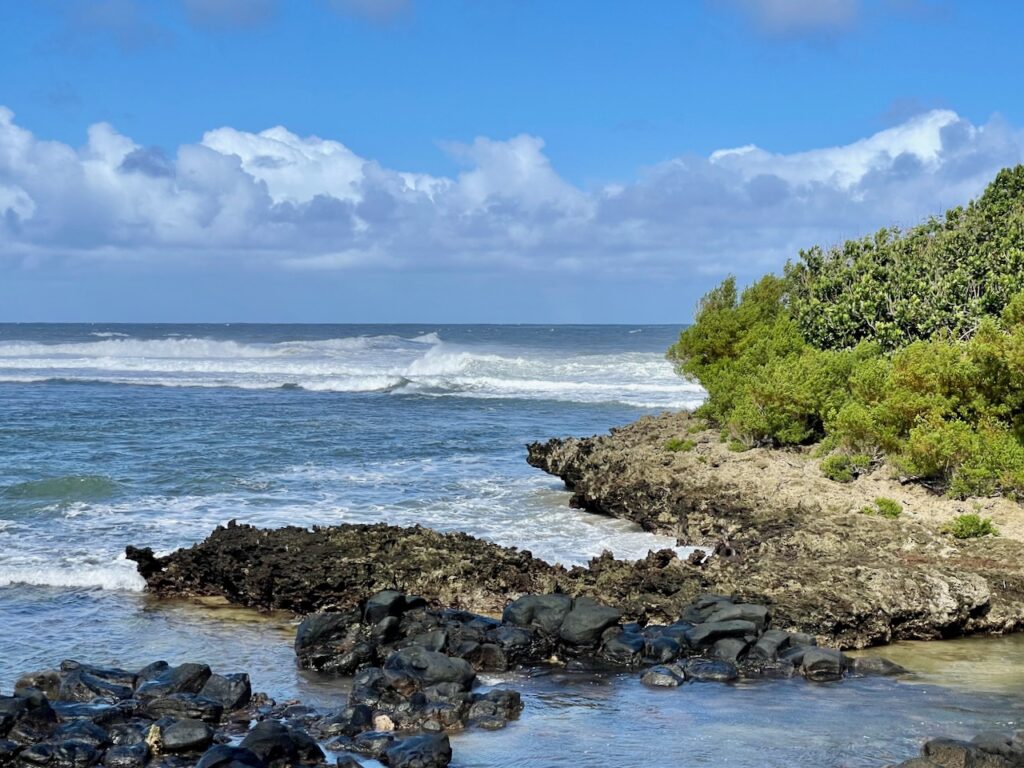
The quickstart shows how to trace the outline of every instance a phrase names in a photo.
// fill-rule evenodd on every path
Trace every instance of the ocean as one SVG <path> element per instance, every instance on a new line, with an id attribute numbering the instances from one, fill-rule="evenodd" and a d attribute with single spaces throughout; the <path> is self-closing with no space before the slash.
<path id="1" fill-rule="evenodd" d="M 64 658 L 137 667 L 156 659 L 206 661 L 220 671 L 250 671 L 256 688 L 329 706 L 343 697 L 344 685 L 295 670 L 291 648 L 293 618 L 151 598 L 123 552 L 127 544 L 151 546 L 160 554 L 196 542 L 230 519 L 266 526 L 379 522 L 459 530 L 569 566 L 608 550 L 628 560 L 677 543 L 627 523 L 570 509 L 564 486 L 525 463 L 525 443 L 554 436 L 598 434 L 648 413 L 696 407 L 703 390 L 677 376 L 663 354 L 680 329 L 676 326 L 298 325 L 60 325 L 0 324 L 0 672 L 0 691 L 7 692 L 22 672 L 56 665 Z M 685 758 L 702 765 L 820 765 L 825 755 L 840 755 L 843 765 L 878 765 L 880 759 L 910 755 L 917 740 L 942 729 L 978 730 L 1018 715 L 1002 693 L 958 693 L 955 706 L 934 682 L 848 681 L 834 688 L 778 682 L 775 696 L 762 686 L 689 686 L 678 691 L 647 691 L 632 676 L 512 675 L 499 681 L 522 689 L 527 706 L 522 720 L 502 733 L 468 733 L 455 739 L 456 765 L 608 765 L 652 754 L 654 764 Z M 786 737 L 777 759 L 764 757 L 763 741 Z"/>

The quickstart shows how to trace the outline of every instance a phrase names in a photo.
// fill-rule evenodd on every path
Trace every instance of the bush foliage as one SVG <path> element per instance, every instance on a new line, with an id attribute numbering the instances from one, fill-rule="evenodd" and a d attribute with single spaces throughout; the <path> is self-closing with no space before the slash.
<path id="1" fill-rule="evenodd" d="M 955 496 L 1024 493 L 1024 165 L 1001 172 L 980 199 L 901 235 L 892 230 L 826 251 L 816 248 L 802 252 L 781 278 L 770 274 L 740 293 L 731 276 L 701 300 L 694 320 L 668 352 L 681 374 L 700 381 L 709 394 L 699 413 L 745 447 L 803 445 L 821 441 L 827 454 L 821 470 L 834 479 L 846 482 L 884 456 L 903 474 L 939 486 Z"/>
<path id="2" fill-rule="evenodd" d="M 961 539 L 976 538 L 986 536 L 999 536 L 998 532 L 991 520 L 987 518 L 982 518 L 976 513 L 960 514 L 941 528 L 943 532 L 951 534 L 954 538 Z"/>
<path id="3" fill-rule="evenodd" d="M 902 505 L 893 499 L 885 497 L 879 497 L 874 500 L 874 503 L 866 506 L 860 511 L 865 514 L 879 516 L 891 519 L 898 518 L 902 513 Z"/>

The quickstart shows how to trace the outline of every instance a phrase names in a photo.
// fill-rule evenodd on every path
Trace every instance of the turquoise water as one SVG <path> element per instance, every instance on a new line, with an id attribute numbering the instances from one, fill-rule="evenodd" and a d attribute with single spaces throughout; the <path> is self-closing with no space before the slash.
<path id="1" fill-rule="evenodd" d="M 0 325 L 0 671 L 0 690 L 8 690 L 18 674 L 71 658 L 132 666 L 155 660 L 205 660 L 222 670 L 249 670 L 257 687 L 276 695 L 332 704 L 343 696 L 344 685 L 296 671 L 292 662 L 292 619 L 150 599 L 122 551 L 126 544 L 150 545 L 162 552 L 197 541 L 231 518 L 266 526 L 381 521 L 466 531 L 561 563 L 581 563 L 606 548 L 627 559 L 676 543 L 626 524 L 570 509 L 560 483 L 526 466 L 524 443 L 550 436 L 602 432 L 645 414 L 697 405 L 703 393 L 675 376 L 662 354 L 678 332 L 672 327 Z M 914 682 L 854 681 L 824 688 L 793 683 L 752 686 L 687 686 L 675 692 L 645 691 L 633 677 L 515 676 L 506 682 L 522 689 L 528 705 L 522 721 L 503 733 L 466 733 L 455 739 L 457 765 L 603 765 L 640 762 L 718 765 L 873 765 L 912 754 L 919 739 L 936 732 L 966 732 L 1018 719 L 1018 701 L 999 692 L 973 694 L 942 687 L 933 675 Z M 972 650 L 998 663 L 1006 648 Z"/>

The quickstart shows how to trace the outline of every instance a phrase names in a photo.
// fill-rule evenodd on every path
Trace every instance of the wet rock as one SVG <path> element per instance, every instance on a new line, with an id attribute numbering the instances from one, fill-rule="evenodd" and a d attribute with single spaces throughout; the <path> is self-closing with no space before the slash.
<path id="1" fill-rule="evenodd" d="M 52 708 L 47 704 L 41 704 L 23 712 L 8 730 L 5 738 L 20 745 L 26 745 L 43 742 L 49 739 L 57 726 L 56 716 Z"/>
<path id="2" fill-rule="evenodd" d="M 52 738 L 55 742 L 72 740 L 88 744 L 98 749 L 102 749 L 111 743 L 110 734 L 101 727 L 89 721 L 74 721 L 57 727 L 53 733 Z"/>
<path id="3" fill-rule="evenodd" d="M 108 730 L 108 735 L 112 744 L 117 745 L 134 745 L 144 743 L 148 732 L 148 726 L 139 722 L 137 723 L 124 723 L 112 725 Z"/>
<path id="4" fill-rule="evenodd" d="M 437 652 L 418 647 L 411 647 L 395 652 L 389 656 L 383 667 L 384 675 L 389 685 L 399 690 L 415 690 L 439 683 L 456 683 L 467 691 L 476 677 L 470 664 L 461 659 L 454 659 Z"/>
<path id="5" fill-rule="evenodd" d="M 573 647 L 591 648 L 596 647 L 604 631 L 618 623 L 621 618 L 621 612 L 617 609 L 599 603 L 588 598 L 577 598 L 560 626 L 559 637 L 566 644 Z"/>
<path id="6" fill-rule="evenodd" d="M 242 673 L 224 675 L 212 674 L 199 692 L 200 696 L 220 703 L 225 712 L 231 712 L 242 708 L 248 705 L 252 697 L 251 682 L 248 674 Z"/>
<path id="7" fill-rule="evenodd" d="M 194 768 L 267 768 L 259 757 L 249 750 L 244 748 L 226 745 L 216 745 L 206 751 Z"/>
<path id="8" fill-rule="evenodd" d="M 662 666 L 654 666 L 645 671 L 641 677 L 641 682 L 650 687 L 677 687 L 681 685 L 685 682 L 685 677 L 682 670 L 676 667 Z"/>
<path id="9" fill-rule="evenodd" d="M 925 743 L 922 749 L 922 756 L 933 764 L 945 768 L 994 768 L 998 765 L 1005 765 L 1005 761 L 996 762 L 986 759 L 987 755 L 978 747 L 968 742 L 949 739 L 933 739 Z"/>
<path id="10" fill-rule="evenodd" d="M 569 596 L 561 594 L 551 594 L 549 595 L 527 595 L 514 601 L 505 608 L 502 617 L 502 621 L 519 626 L 535 628 L 552 636 L 557 636 L 564 620 L 572 609 L 574 600 Z"/>
<path id="11" fill-rule="evenodd" d="M 395 742 L 395 737 L 393 732 L 384 732 L 368 731 L 360 734 L 353 739 L 352 744 L 353 750 L 362 755 L 378 760 L 384 757 L 386 750 Z"/>
<path id="12" fill-rule="evenodd" d="M 907 674 L 907 670 L 901 666 L 885 658 L 872 656 L 853 658 L 849 666 L 850 674 L 857 676 L 896 676 Z"/>
<path id="13" fill-rule="evenodd" d="M 223 708 L 220 703 L 194 694 L 184 693 L 175 693 L 150 700 L 144 704 L 143 711 L 147 717 L 155 720 L 164 717 L 170 717 L 178 719 L 187 718 L 201 720 L 208 723 L 219 723 L 223 713 Z"/>
<path id="14" fill-rule="evenodd" d="M 719 622 L 708 622 L 696 625 L 685 634 L 689 646 L 696 649 L 702 649 L 711 647 L 718 641 L 725 638 L 732 638 L 757 639 L 757 628 L 754 623 L 744 620 L 731 620 Z"/>
<path id="15" fill-rule="evenodd" d="M 748 642 L 742 639 L 733 637 L 727 637 L 716 641 L 711 650 L 710 654 L 712 658 L 730 662 L 736 664 L 745 656 L 749 646 Z"/>
<path id="16" fill-rule="evenodd" d="M 240 746 L 251 751 L 265 763 L 273 768 L 279 768 L 299 762 L 320 762 L 324 756 L 316 742 L 303 732 L 273 721 L 264 721 L 257 724 L 242 741 Z"/>
<path id="17" fill-rule="evenodd" d="M 142 768 L 149 759 L 149 747 L 144 743 L 136 743 L 134 744 L 123 744 L 113 746 L 107 750 L 102 763 L 108 768 Z"/>
<path id="18" fill-rule="evenodd" d="M 198 694 L 212 674 L 209 666 L 203 664 L 188 663 L 175 667 L 171 667 L 139 684 L 136 690 L 137 695 L 143 698 L 154 698 L 177 694 Z"/>
<path id="19" fill-rule="evenodd" d="M 646 646 L 645 638 L 641 635 L 624 632 L 619 632 L 604 640 L 601 653 L 604 659 L 618 666 L 631 667 L 636 667 L 641 664 Z"/>
<path id="20" fill-rule="evenodd" d="M 698 658 L 692 658 L 685 663 L 684 668 L 686 678 L 692 680 L 701 682 L 705 681 L 712 682 L 730 682 L 738 679 L 738 671 L 735 665 L 727 661 Z"/>
<path id="21" fill-rule="evenodd" d="M 391 768 L 444 768 L 451 762 L 452 752 L 448 737 L 442 734 L 427 734 L 398 740 L 388 746 L 384 753 L 387 765 Z"/>
<path id="22" fill-rule="evenodd" d="M 14 690 L 16 695 L 27 689 L 39 690 L 50 700 L 58 699 L 61 677 L 59 670 L 43 670 L 38 672 L 25 675 L 17 680 Z"/>
<path id="23" fill-rule="evenodd" d="M 320 613 L 306 617 L 299 626 L 295 642 L 295 650 L 300 667 L 341 674 L 350 674 L 373 661 L 373 651 L 362 635 L 358 614 L 352 611 Z"/>
<path id="24" fill-rule="evenodd" d="M 773 661 L 777 659 L 780 651 L 786 648 L 790 642 L 790 634 L 784 631 L 778 630 L 766 630 L 758 639 L 751 649 L 749 654 L 752 659 L 762 661 Z"/>
<path id="25" fill-rule="evenodd" d="M 659 636 L 645 640 L 644 654 L 645 658 L 656 663 L 663 663 L 671 661 L 675 659 L 680 655 L 681 649 L 679 642 L 670 637 L 663 636 Z"/>
<path id="26" fill-rule="evenodd" d="M 5 766 L 10 765 L 14 761 L 17 754 L 21 749 L 20 745 L 8 740 L 0 738 L 0 766 Z"/>
<path id="27" fill-rule="evenodd" d="M 737 604 L 721 602 L 715 605 L 713 610 L 705 621 L 712 623 L 741 620 L 754 624 L 758 633 L 762 632 L 766 629 L 770 616 L 769 610 L 765 605 L 747 604 Z"/>
<path id="28" fill-rule="evenodd" d="M 1024 745 L 1005 734 L 993 731 L 989 731 L 977 735 L 971 739 L 971 743 L 986 754 L 999 756 L 1016 765 L 1024 764 Z"/>
<path id="29" fill-rule="evenodd" d="M 86 768 L 100 762 L 101 752 L 91 745 L 83 742 L 69 740 L 55 744 L 52 748 L 51 758 L 44 764 L 56 768 Z M 26 760 L 26 753 L 32 749 L 31 747 L 19 755 L 22 760 Z"/>
<path id="30" fill-rule="evenodd" d="M 98 697 L 104 697 L 114 699 L 121 699 L 131 697 L 134 692 L 131 685 L 123 685 L 96 676 L 84 669 L 76 669 L 63 676 L 57 693 L 56 700 L 78 702 L 89 702 Z"/>
<path id="31" fill-rule="evenodd" d="M 205 750 L 213 742 L 214 730 L 208 724 L 198 720 L 185 718 L 172 721 L 160 729 L 160 742 L 162 751 L 172 753 L 193 752 Z"/>
<path id="32" fill-rule="evenodd" d="M 808 648 L 802 657 L 800 669 L 803 675 L 809 680 L 817 682 L 835 681 L 842 678 L 845 665 L 844 658 L 841 652 L 834 648 Z"/>

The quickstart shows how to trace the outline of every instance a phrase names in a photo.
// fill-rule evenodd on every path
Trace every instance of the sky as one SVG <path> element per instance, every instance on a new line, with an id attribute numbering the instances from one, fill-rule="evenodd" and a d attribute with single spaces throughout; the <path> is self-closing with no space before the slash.
<path id="1" fill-rule="evenodd" d="M 1023 5 L 1012 0 L 704 0 L 632 2 L 557 0 L 0 0 L 0 321 L 686 323 L 701 295 L 730 273 L 746 284 L 817 243 L 826 246 L 888 226 L 908 227 L 978 195 L 1000 168 L 1019 163 L 1024 153 L 1024 100 L 1021 95 Z"/>

